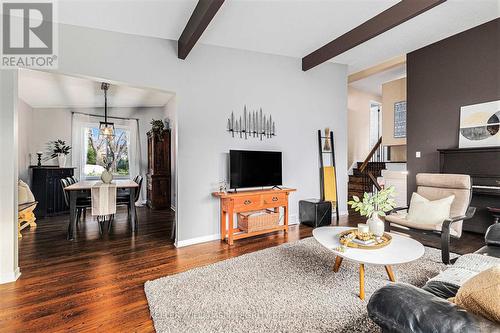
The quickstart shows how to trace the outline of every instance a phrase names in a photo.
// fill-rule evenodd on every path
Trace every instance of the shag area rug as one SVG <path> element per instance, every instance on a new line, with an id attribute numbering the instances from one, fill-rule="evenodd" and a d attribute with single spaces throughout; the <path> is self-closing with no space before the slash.
<path id="1" fill-rule="evenodd" d="M 368 318 L 366 306 L 372 293 L 389 282 L 384 267 L 365 265 L 365 301 L 359 300 L 359 266 L 344 259 L 338 274 L 332 271 L 335 255 L 312 238 L 302 240 L 244 255 L 178 274 L 146 282 L 145 291 L 156 331 L 164 333 L 193 332 L 197 333 L 210 332 L 380 332 L 379 328 Z M 445 268 L 439 250 L 426 247 L 424 257 L 414 262 L 393 267 L 397 280 L 422 287 L 428 279 L 436 275 Z"/>

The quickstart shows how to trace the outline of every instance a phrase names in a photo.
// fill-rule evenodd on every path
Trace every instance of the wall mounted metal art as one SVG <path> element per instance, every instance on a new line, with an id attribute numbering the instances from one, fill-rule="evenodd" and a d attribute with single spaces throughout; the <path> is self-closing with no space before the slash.
<path id="1" fill-rule="evenodd" d="M 240 138 L 248 139 L 248 137 L 260 138 L 261 141 L 264 138 L 271 138 L 276 135 L 275 123 L 273 120 L 271 115 L 267 116 L 262 112 L 262 108 L 258 111 L 247 111 L 246 104 L 244 107 L 243 116 L 241 116 L 237 119 L 232 111 L 230 118 L 227 121 L 227 130 L 234 137 L 239 135 Z"/>

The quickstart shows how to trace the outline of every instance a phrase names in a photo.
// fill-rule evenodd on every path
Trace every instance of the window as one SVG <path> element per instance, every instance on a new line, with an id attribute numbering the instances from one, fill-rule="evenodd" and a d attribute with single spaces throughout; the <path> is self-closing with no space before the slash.
<path id="1" fill-rule="evenodd" d="M 123 128 L 115 128 L 115 135 L 113 139 L 109 140 L 99 135 L 99 128 L 97 124 L 93 126 L 86 127 L 84 131 L 85 152 L 85 162 L 84 173 L 86 178 L 96 178 L 100 176 L 105 167 L 106 156 L 109 156 L 112 161 L 111 166 L 111 171 L 115 177 L 129 177 L 130 173 L 129 166 L 129 156 L 130 130 Z"/>

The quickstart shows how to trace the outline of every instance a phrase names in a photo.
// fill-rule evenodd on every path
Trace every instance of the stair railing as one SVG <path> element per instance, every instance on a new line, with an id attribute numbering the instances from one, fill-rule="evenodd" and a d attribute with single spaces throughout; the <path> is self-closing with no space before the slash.
<path id="1" fill-rule="evenodd" d="M 376 144 L 372 148 L 370 152 L 362 164 L 359 170 L 362 174 L 363 178 L 363 188 L 372 188 L 374 192 L 378 191 L 382 189 L 378 183 L 377 179 L 374 174 L 378 174 L 380 172 L 382 163 L 384 162 L 384 153 L 382 143 L 382 137 L 380 137 Z"/>

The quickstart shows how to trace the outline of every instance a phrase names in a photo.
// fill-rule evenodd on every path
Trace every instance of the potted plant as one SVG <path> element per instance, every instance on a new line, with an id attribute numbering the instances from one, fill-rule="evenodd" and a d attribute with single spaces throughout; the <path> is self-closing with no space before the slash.
<path id="1" fill-rule="evenodd" d="M 71 148 L 72 147 L 68 145 L 67 146 L 65 141 L 58 139 L 59 140 L 52 141 L 48 143 L 50 158 L 52 159 L 57 157 L 59 167 L 64 167 L 66 164 L 66 159 L 67 155 L 69 155 Z"/>
<path id="2" fill-rule="evenodd" d="M 110 184 L 111 183 L 113 179 L 113 175 L 111 171 L 114 160 L 114 156 L 115 155 L 111 154 L 108 156 L 103 157 L 104 169 L 105 169 L 101 174 L 101 181 L 106 184 Z"/>
<path id="3" fill-rule="evenodd" d="M 394 199 L 395 189 L 393 185 L 374 193 L 369 193 L 365 192 L 362 199 L 354 195 L 352 200 L 347 203 L 356 211 L 360 213 L 360 215 L 368 218 L 367 223 L 371 232 L 376 236 L 382 236 L 384 232 L 384 222 L 379 218 L 382 216 L 386 216 L 386 212 L 390 211 L 396 207 L 396 203 Z"/>
<path id="4" fill-rule="evenodd" d="M 151 130 L 151 131 L 153 134 L 158 140 L 159 141 L 163 141 L 163 133 L 166 131 L 164 121 L 162 120 L 158 120 L 152 119 L 151 123 L 150 123 L 152 127 Z"/>

